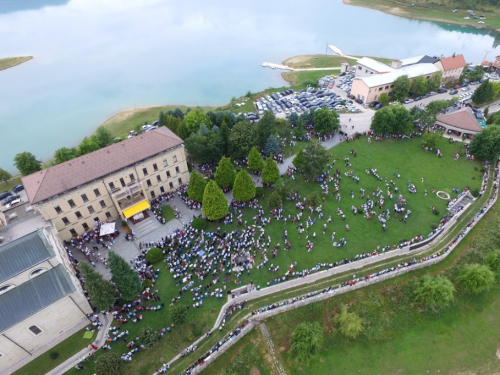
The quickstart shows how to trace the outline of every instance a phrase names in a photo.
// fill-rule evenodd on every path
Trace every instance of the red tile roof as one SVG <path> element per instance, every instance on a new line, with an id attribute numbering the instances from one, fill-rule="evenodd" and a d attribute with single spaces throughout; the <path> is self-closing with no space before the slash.
<path id="1" fill-rule="evenodd" d="M 181 139 L 165 126 L 109 146 L 93 152 L 24 177 L 22 181 L 29 199 L 32 204 L 39 202 L 100 178 L 152 156 L 160 152 L 183 143 Z"/>
<path id="2" fill-rule="evenodd" d="M 449 126 L 460 129 L 465 131 L 474 133 L 479 132 L 481 128 L 476 119 L 472 111 L 468 106 L 454 112 L 447 114 L 441 115 L 437 117 L 437 122 L 444 126 Z"/>
<path id="3" fill-rule="evenodd" d="M 454 70 L 452 69 L 462 68 L 466 66 L 467 64 L 462 54 L 459 55 L 451 56 L 452 57 L 441 58 L 440 60 L 443 66 L 444 70 L 445 71 Z"/>

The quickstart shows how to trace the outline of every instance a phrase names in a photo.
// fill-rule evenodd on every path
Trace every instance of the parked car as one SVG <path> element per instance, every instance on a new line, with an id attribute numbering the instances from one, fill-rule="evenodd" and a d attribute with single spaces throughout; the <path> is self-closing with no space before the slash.
<path id="1" fill-rule="evenodd" d="M 454 95 L 458 93 L 458 90 L 457 89 L 453 89 L 449 91 L 450 96 L 451 95 Z"/>
<path id="2" fill-rule="evenodd" d="M 11 190 L 16 193 L 21 191 L 24 190 L 24 186 L 22 185 L 17 185 Z"/>
<path id="3" fill-rule="evenodd" d="M 379 103 L 377 104 L 373 107 L 376 111 L 377 110 L 383 107 L 383 104 L 381 103 Z"/>
<path id="4" fill-rule="evenodd" d="M 15 200 L 20 198 L 20 196 L 16 194 L 12 195 L 11 195 L 6 198 L 2 201 L 2 204 L 5 205 L 10 203 Z"/>
<path id="5" fill-rule="evenodd" d="M 461 90 L 464 91 L 469 91 L 470 89 L 470 87 L 468 86 L 463 87 Z"/>
<path id="6" fill-rule="evenodd" d="M 9 196 L 13 195 L 12 194 L 10 191 L 6 191 L 1 193 L 0 194 L 0 200 L 2 200 L 8 197 Z"/>
<path id="7" fill-rule="evenodd" d="M 438 93 L 446 93 L 447 91 L 448 90 L 444 88 L 440 88 L 438 91 Z"/>
<path id="8" fill-rule="evenodd" d="M 360 99 L 355 99 L 356 103 L 361 104 L 363 104 L 363 101 Z"/>
<path id="9" fill-rule="evenodd" d="M 409 104 L 414 102 L 414 100 L 410 98 L 407 98 L 404 102 L 404 104 Z"/>

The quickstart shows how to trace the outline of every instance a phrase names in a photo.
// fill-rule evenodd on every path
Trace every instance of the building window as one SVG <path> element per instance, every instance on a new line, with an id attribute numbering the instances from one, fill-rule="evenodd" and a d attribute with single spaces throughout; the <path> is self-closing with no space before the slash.
<path id="1" fill-rule="evenodd" d="M 166 172 L 167 178 L 169 178 L 171 177 L 170 171 L 168 171 Z"/>
<path id="2" fill-rule="evenodd" d="M 158 182 L 161 182 L 161 176 L 159 175 L 156 176 Z"/>
<path id="3" fill-rule="evenodd" d="M 167 167 L 168 165 L 168 163 L 166 159 L 164 159 L 163 162 L 164 167 Z"/>
<path id="4" fill-rule="evenodd" d="M 179 185 L 182 185 L 182 179 L 180 178 L 178 178 L 178 181 Z"/>
<path id="5" fill-rule="evenodd" d="M 77 207 L 76 206 L 76 205 L 72 199 L 71 198 L 68 202 L 71 208 Z"/>
<path id="6" fill-rule="evenodd" d="M 173 189 L 174 187 L 172 182 L 169 182 L 169 185 L 170 189 Z"/>
<path id="7" fill-rule="evenodd" d="M 393 88 L 394 86 L 394 84 L 393 84 L 389 87 Z"/>
<path id="8" fill-rule="evenodd" d="M 89 228 L 89 227 L 85 221 L 82 225 L 82 227 L 85 229 L 83 230 L 88 230 Z"/>
<path id="9" fill-rule="evenodd" d="M 147 168 L 143 168 L 143 172 L 144 176 L 147 176 L 148 172 L 147 173 Z"/>
<path id="10" fill-rule="evenodd" d="M 385 88 L 386 90 L 389 89 L 389 86 L 386 86 Z"/>
<path id="11" fill-rule="evenodd" d="M 88 196 L 87 198 L 86 194 L 82 194 L 81 197 L 83 201 L 83 202 L 87 202 L 88 200 Z"/>
<path id="12" fill-rule="evenodd" d="M 382 91 L 383 88 L 381 86 L 378 90 L 378 91 Z"/>
<path id="13" fill-rule="evenodd" d="M 101 206 L 101 208 L 105 208 L 106 206 L 106 204 L 104 200 L 102 200 L 99 202 Z"/>
<path id="14" fill-rule="evenodd" d="M 72 236 L 76 237 L 77 235 L 77 233 L 73 228 L 69 230 L 72 235 Z"/>
<path id="15" fill-rule="evenodd" d="M 163 193 L 165 192 L 164 188 L 162 185 L 160 188 L 160 192 Z"/>
<path id="16" fill-rule="evenodd" d="M 75 211 L 75 214 L 77 218 L 77 219 L 81 219 L 82 217 L 81 213 L 79 212 L 81 211 L 77 211 L 76 213 Z"/>
<path id="17" fill-rule="evenodd" d="M 68 221 L 67 217 L 63 217 L 62 220 L 62 222 L 66 225 L 70 224 L 69 223 L 69 219 Z"/>
<path id="18" fill-rule="evenodd" d="M 88 206 L 89 215 L 90 214 L 91 214 L 95 212 L 95 210 L 94 210 L 92 205 Z"/>
<path id="19" fill-rule="evenodd" d="M 110 182 L 109 185 L 110 189 L 113 190 L 115 189 L 114 183 L 112 182 Z"/>
<path id="20" fill-rule="evenodd" d="M 156 192 L 152 191 L 151 191 L 150 195 L 151 193 L 151 198 L 155 198 L 155 193 Z"/>
<path id="21" fill-rule="evenodd" d="M 362 70 L 362 66 L 358 66 L 358 70 Z"/>
<path id="22" fill-rule="evenodd" d="M 105 214 L 108 219 L 112 218 L 111 217 L 111 214 L 108 212 L 105 213 Z"/>
<path id="23" fill-rule="evenodd" d="M 180 171 L 179 167 L 175 167 L 176 172 L 177 174 L 181 172 Z"/>
<path id="24" fill-rule="evenodd" d="M 46 271 L 47 270 L 43 268 L 39 268 L 35 270 L 30 273 L 30 277 L 32 278 L 37 276 Z"/>
<path id="25" fill-rule="evenodd" d="M 154 166 L 153 167 L 154 171 L 158 171 L 158 168 L 156 163 L 152 165 Z"/>
<path id="26" fill-rule="evenodd" d="M 99 197 L 101 195 L 99 189 L 98 190 L 97 188 L 93 190 L 94 193 L 96 197 Z"/>
<path id="27" fill-rule="evenodd" d="M 55 206 L 54 208 L 57 214 L 58 214 L 62 213 L 62 209 L 58 206 Z"/>
<path id="28" fill-rule="evenodd" d="M 175 155 L 173 155 L 173 160 L 175 164 L 177 161 L 177 156 Z"/>
<path id="29" fill-rule="evenodd" d="M 100 221 L 99 217 L 95 217 L 93 220 L 96 222 L 99 222 Z"/>
<path id="30" fill-rule="evenodd" d="M 146 182 L 148 187 L 151 187 L 152 185 L 150 180 L 148 179 Z"/>
<path id="31" fill-rule="evenodd" d="M 34 325 L 33 325 L 28 328 L 30 332 L 34 334 L 34 335 L 38 335 L 43 332 L 38 326 Z"/>
<path id="32" fill-rule="evenodd" d="M 135 177 L 134 174 L 130 174 L 129 176 L 131 181 L 135 181 Z"/>
<path id="33" fill-rule="evenodd" d="M 126 186 L 125 182 L 123 178 L 120 178 L 120 182 L 123 188 L 124 187 Z"/>

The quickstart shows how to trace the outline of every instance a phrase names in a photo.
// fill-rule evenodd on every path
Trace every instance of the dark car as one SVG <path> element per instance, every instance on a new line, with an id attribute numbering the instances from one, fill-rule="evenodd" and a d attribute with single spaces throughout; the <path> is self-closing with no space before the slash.
<path id="1" fill-rule="evenodd" d="M 355 99 L 355 102 L 359 104 L 363 104 L 363 101 L 360 99 Z"/>
<path id="2" fill-rule="evenodd" d="M 17 185 L 11 190 L 16 193 L 21 191 L 24 190 L 24 186 L 22 185 Z"/>
<path id="3" fill-rule="evenodd" d="M 14 194 L 16 195 L 11 195 L 6 198 L 2 201 L 2 204 L 5 205 L 13 201 L 14 200 L 21 198 L 18 196 L 20 195 Z"/>
<path id="4" fill-rule="evenodd" d="M 439 89 L 437 92 L 440 93 L 445 93 L 448 91 L 444 88 Z"/>
<path id="5" fill-rule="evenodd" d="M 5 191 L 5 192 L 0 193 L 0 200 L 4 199 L 13 194 L 9 191 Z"/>
<path id="6" fill-rule="evenodd" d="M 370 107 L 374 108 L 376 105 L 381 104 L 379 102 L 375 101 L 371 103 L 370 106 Z"/>
<path id="7" fill-rule="evenodd" d="M 379 104 L 376 104 L 373 108 L 376 110 L 380 109 L 383 105 L 382 103 L 377 103 Z"/>

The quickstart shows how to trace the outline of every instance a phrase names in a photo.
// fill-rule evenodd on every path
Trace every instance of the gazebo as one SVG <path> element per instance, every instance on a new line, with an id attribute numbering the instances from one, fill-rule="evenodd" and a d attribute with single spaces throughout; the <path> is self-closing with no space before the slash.
<path id="1" fill-rule="evenodd" d="M 473 136 L 482 130 L 481 126 L 475 116 L 474 113 L 470 107 L 465 107 L 453 112 L 441 115 L 437 117 L 436 124 L 445 128 L 448 136 L 461 137 L 465 134 L 469 140 Z"/>

